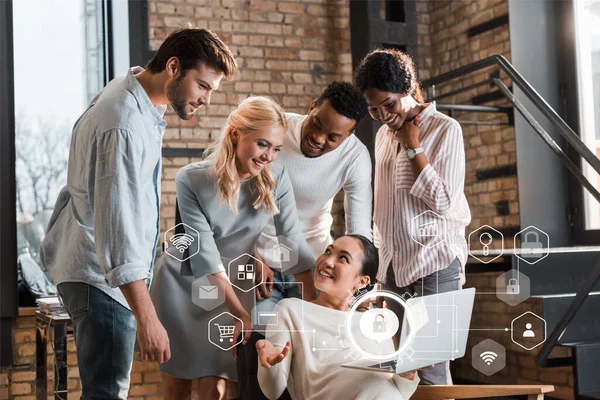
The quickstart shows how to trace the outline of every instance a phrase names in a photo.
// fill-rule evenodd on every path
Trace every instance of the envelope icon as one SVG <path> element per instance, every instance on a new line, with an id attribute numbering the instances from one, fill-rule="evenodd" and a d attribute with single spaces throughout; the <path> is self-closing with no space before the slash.
<path id="1" fill-rule="evenodd" d="M 217 286 L 211 285 L 202 285 L 200 286 L 199 287 L 199 299 L 203 299 L 210 300 L 218 299 L 218 291 Z"/>

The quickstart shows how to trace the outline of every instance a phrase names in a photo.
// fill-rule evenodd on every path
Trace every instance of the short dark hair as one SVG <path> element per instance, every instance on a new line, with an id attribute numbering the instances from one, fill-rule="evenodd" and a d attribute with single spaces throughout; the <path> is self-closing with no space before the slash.
<path id="1" fill-rule="evenodd" d="M 198 29 L 188 28 L 178 30 L 169 35 L 162 44 L 146 68 L 153 73 L 161 73 L 166 67 L 167 61 L 172 57 L 177 57 L 181 65 L 183 76 L 190 69 L 198 67 L 201 62 L 211 67 L 222 71 L 227 78 L 233 77 L 237 70 L 237 65 L 232 53 L 225 43 L 214 33 L 205 29 Z"/>
<path id="2" fill-rule="evenodd" d="M 376 276 L 379 265 L 379 257 L 377 249 L 372 242 L 363 236 L 358 234 L 350 234 L 345 236 L 351 237 L 356 239 L 360 242 L 363 252 L 363 263 L 361 273 L 362 275 L 370 277 L 370 284 L 373 285 L 376 281 Z"/>
<path id="3" fill-rule="evenodd" d="M 394 93 L 410 94 L 419 102 L 424 102 L 414 63 L 409 55 L 397 49 L 377 49 L 366 55 L 357 66 L 354 75 L 354 83 L 360 93 L 364 93 L 367 89 L 374 88 L 382 91 Z"/>
<path id="4" fill-rule="evenodd" d="M 359 123 L 362 118 L 367 114 L 367 104 L 361 93 L 350 83 L 346 82 L 332 82 L 319 97 L 315 102 L 316 106 L 320 106 L 325 100 L 329 100 L 332 106 L 338 114 L 340 114 Z"/>

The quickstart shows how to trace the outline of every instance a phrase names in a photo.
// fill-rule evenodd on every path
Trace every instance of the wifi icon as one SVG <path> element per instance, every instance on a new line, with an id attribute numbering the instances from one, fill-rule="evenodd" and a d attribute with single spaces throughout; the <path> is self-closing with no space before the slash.
<path id="1" fill-rule="evenodd" d="M 164 233 L 163 248 L 164 254 L 181 262 L 185 261 L 199 253 L 200 233 L 191 226 L 180 222 L 180 223 L 168 229 Z M 170 247 L 170 251 L 166 249 Z"/>
<path id="2" fill-rule="evenodd" d="M 498 356 L 495 352 L 489 351 L 485 351 L 480 354 L 480 358 L 489 366 L 490 365 L 495 361 Z"/>
<path id="3" fill-rule="evenodd" d="M 174 235 L 169 239 L 178 250 L 182 253 L 194 242 L 194 238 L 190 235 L 186 233 L 179 233 Z"/>
<path id="4" fill-rule="evenodd" d="M 489 338 L 473 346 L 471 353 L 471 362 L 474 369 L 487 376 L 491 376 L 500 371 L 506 367 L 506 350 L 504 346 L 497 342 Z"/>

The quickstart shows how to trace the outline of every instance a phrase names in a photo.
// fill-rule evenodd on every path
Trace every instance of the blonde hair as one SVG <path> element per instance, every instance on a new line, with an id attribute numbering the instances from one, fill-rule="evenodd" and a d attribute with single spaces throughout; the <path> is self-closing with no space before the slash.
<path id="1" fill-rule="evenodd" d="M 222 203 L 227 203 L 230 209 L 234 214 L 238 213 L 237 205 L 239 197 L 240 181 L 236 166 L 236 147 L 233 140 L 233 132 L 237 130 L 240 135 L 250 134 L 277 124 L 287 130 L 287 122 L 283 110 L 276 102 L 269 98 L 260 96 L 251 96 L 242 101 L 235 110 L 230 113 L 226 125 L 217 141 L 209 148 L 210 154 L 207 158 L 215 161 L 220 198 Z M 279 213 L 274 197 L 274 192 L 276 184 L 270 165 L 266 165 L 258 175 L 250 178 L 259 193 L 253 204 L 254 209 L 262 209 L 271 214 Z"/>

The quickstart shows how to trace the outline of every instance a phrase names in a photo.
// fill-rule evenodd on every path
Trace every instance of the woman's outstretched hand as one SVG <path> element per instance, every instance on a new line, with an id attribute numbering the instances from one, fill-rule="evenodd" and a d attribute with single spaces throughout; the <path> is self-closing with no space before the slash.
<path id="1" fill-rule="evenodd" d="M 288 341 L 283 349 L 279 350 L 273 346 L 273 345 L 270 341 L 263 339 L 256 342 L 256 348 L 258 353 L 260 364 L 267 369 L 281 362 L 289 353 L 292 344 Z"/>

